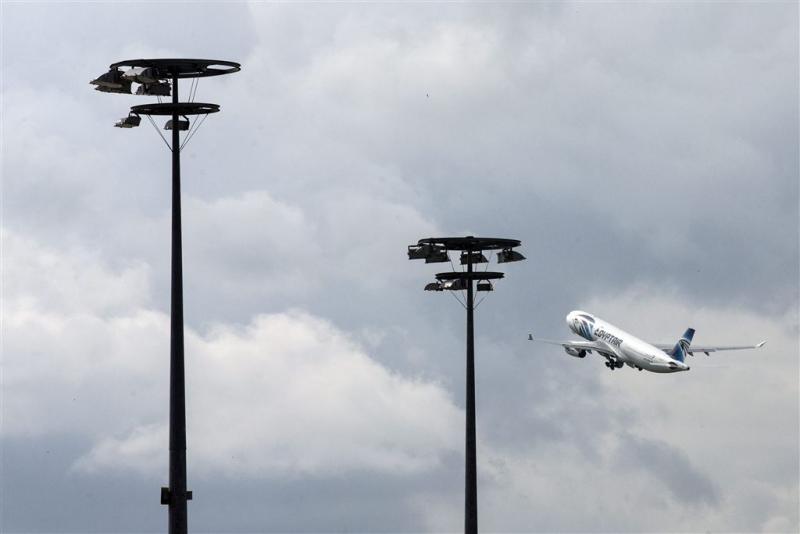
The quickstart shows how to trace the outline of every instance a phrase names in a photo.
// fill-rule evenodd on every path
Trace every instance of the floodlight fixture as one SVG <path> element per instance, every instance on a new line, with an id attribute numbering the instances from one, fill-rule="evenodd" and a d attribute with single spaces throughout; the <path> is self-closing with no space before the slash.
<path id="1" fill-rule="evenodd" d="M 172 119 L 168 120 L 164 128 L 166 130 L 171 130 L 175 128 L 175 124 L 177 124 L 177 129 L 183 131 L 189 129 L 190 124 L 188 118 L 184 118 L 183 120 L 179 119 L 176 122 Z"/>
<path id="2" fill-rule="evenodd" d="M 128 128 L 139 127 L 141 120 L 141 116 L 131 113 L 128 116 L 121 119 L 113 126 L 123 128 Z"/>
<path id="3" fill-rule="evenodd" d="M 463 251 L 460 257 L 460 261 L 461 265 L 466 265 L 469 263 L 488 263 L 488 260 L 484 254 L 480 251 L 473 251 L 471 252 Z"/>
<path id="4" fill-rule="evenodd" d="M 131 94 L 131 84 L 128 84 L 117 87 L 113 87 L 102 85 L 95 86 L 95 90 L 101 92 L 108 93 L 127 94 Z"/>
<path id="5" fill-rule="evenodd" d="M 504 278 L 504 273 L 485 270 L 475 270 L 474 266 L 479 263 L 488 263 L 483 251 L 499 251 L 498 263 L 523 260 L 524 256 L 512 249 L 521 245 L 517 239 L 467 237 L 448 237 L 420 239 L 416 245 L 409 246 L 409 259 L 426 259 L 426 263 L 431 263 L 438 259 L 448 261 L 448 251 L 461 251 L 461 264 L 466 266 L 465 270 L 446 272 L 436 274 L 437 283 L 430 283 L 425 286 L 425 291 L 459 291 L 466 290 L 466 301 L 460 301 L 467 312 L 466 345 L 466 426 L 465 461 L 465 517 L 464 530 L 465 534 L 478 534 L 477 507 L 477 468 L 475 390 L 474 319 L 475 302 L 474 291 L 485 292 L 493 291 L 492 281 Z"/>
<path id="6" fill-rule="evenodd" d="M 164 75 L 160 75 L 156 69 L 152 67 L 132 67 L 121 75 L 131 81 L 143 84 L 153 84 L 157 83 L 162 79 L 167 79 L 171 77 L 169 74 Z"/>
<path id="7" fill-rule="evenodd" d="M 421 259 L 425 259 L 430 253 L 433 248 L 429 245 L 408 245 L 408 256 L 409 260 Z"/>
<path id="8" fill-rule="evenodd" d="M 507 263 L 521 261 L 527 259 L 522 254 L 509 248 L 503 250 L 497 254 L 498 259 L 498 263 Z"/>
<path id="9" fill-rule="evenodd" d="M 131 94 L 131 81 L 124 78 L 119 70 L 115 68 L 111 68 L 109 71 L 101 75 L 88 83 L 95 85 L 95 90 L 102 92 L 110 93 Z"/>
<path id="10" fill-rule="evenodd" d="M 433 263 L 444 263 L 450 261 L 449 255 L 445 249 L 437 248 L 434 249 L 426 256 L 425 261 L 426 264 Z"/>
<path id="11" fill-rule="evenodd" d="M 440 263 L 450 261 L 449 257 L 445 248 L 438 246 L 426 244 L 419 245 L 408 245 L 408 256 L 409 260 L 424 259 L 426 263 Z"/>
<path id="12" fill-rule="evenodd" d="M 112 68 L 88 83 L 98 86 L 113 88 L 119 88 L 126 84 L 130 84 L 130 81 L 124 79 L 121 72 L 117 68 Z"/>
<path id="13" fill-rule="evenodd" d="M 137 88 L 136 95 L 155 96 L 171 96 L 171 88 L 169 83 L 161 82 L 153 82 L 143 83 Z"/>
<path id="14" fill-rule="evenodd" d="M 467 286 L 466 282 L 462 279 L 458 278 L 459 279 L 449 280 L 441 283 L 443 288 L 447 290 L 456 291 L 466 290 Z"/>

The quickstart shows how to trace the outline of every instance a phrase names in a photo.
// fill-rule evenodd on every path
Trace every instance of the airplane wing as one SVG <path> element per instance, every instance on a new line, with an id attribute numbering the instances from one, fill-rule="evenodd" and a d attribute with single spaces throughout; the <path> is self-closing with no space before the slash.
<path id="1" fill-rule="evenodd" d="M 558 345 L 566 348 L 589 351 L 595 351 L 605 356 L 616 357 L 614 354 L 609 353 L 607 348 L 599 343 L 588 341 L 561 341 L 536 338 L 530 333 L 528 339 L 531 341 L 536 341 L 549 344 Z"/>
<path id="2" fill-rule="evenodd" d="M 708 355 L 713 352 L 732 350 L 736 350 L 757 349 L 763 347 L 767 341 L 763 341 L 755 345 L 739 346 L 714 346 L 692 345 L 686 347 L 685 351 L 691 355 L 695 355 L 692 353 L 704 353 Z M 676 345 L 672 344 L 654 344 L 652 345 L 663 351 L 668 352 Z"/>

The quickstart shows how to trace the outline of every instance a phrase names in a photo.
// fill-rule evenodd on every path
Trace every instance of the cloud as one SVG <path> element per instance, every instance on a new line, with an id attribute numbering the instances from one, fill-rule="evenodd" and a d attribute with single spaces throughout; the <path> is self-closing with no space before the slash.
<path id="1" fill-rule="evenodd" d="M 6 311 L 21 315 L 27 312 L 66 314 L 94 313 L 101 315 L 112 315 L 120 310 L 135 307 L 143 307 L 149 304 L 151 272 L 148 265 L 141 261 L 122 262 L 117 266 L 111 266 L 106 263 L 97 249 L 73 246 L 65 250 L 57 250 L 43 245 L 23 235 L 4 229 L 0 229 L 4 255 L 3 274 L 4 281 L 3 306 Z"/>
<path id="2" fill-rule="evenodd" d="M 671 494 L 671 498 L 689 507 L 707 505 L 716 505 L 719 501 L 719 491 L 708 477 L 692 465 L 688 455 L 672 445 L 658 440 L 642 438 L 628 434 L 622 434 L 618 451 L 618 462 L 623 468 L 633 466 L 637 469 L 642 469 L 647 472 Z"/>
<path id="3" fill-rule="evenodd" d="M 202 475 L 254 476 L 276 473 L 287 476 L 326 475 L 351 471 L 413 473 L 436 466 L 442 455 L 452 454 L 462 416 L 444 389 L 435 383 L 401 376 L 374 362 L 361 346 L 329 322 L 302 311 L 257 316 L 245 327 L 219 323 L 207 332 L 186 331 L 188 385 L 189 457 L 194 471 Z M 18 236 L 5 232 L 6 256 L 11 264 L 28 266 L 23 273 L 12 269 L 5 281 L 15 287 L 13 298 L 4 302 L 4 348 L 12 356 L 5 361 L 5 405 L 4 435 L 44 436 L 69 432 L 94 435 L 95 446 L 75 463 L 76 470 L 90 472 L 126 469 L 150 475 L 166 468 L 166 388 L 169 316 L 142 306 L 142 299 L 131 298 L 129 306 L 119 308 L 119 296 L 147 287 L 127 271 L 117 272 L 96 262 L 38 246 L 22 246 Z M 79 309 L 48 307 L 45 302 L 59 303 L 59 295 L 42 292 L 49 300 L 27 299 L 54 264 L 58 266 L 63 286 L 57 279 L 51 288 L 90 295 Z"/>
<path id="4" fill-rule="evenodd" d="M 240 477 L 329 475 L 361 470 L 401 474 L 434 468 L 443 454 L 452 453 L 459 434 L 460 411 L 454 407 L 446 392 L 435 384 L 410 379 L 391 373 L 370 359 L 358 346 L 327 322 L 304 313 L 296 312 L 259 316 L 245 328 L 219 326 L 206 336 L 193 335 L 186 348 L 190 364 L 189 392 L 189 454 L 192 470 L 203 475 L 221 474 Z M 86 470 L 128 468 L 140 471 L 164 468 L 153 464 L 153 456 L 166 449 L 164 425 L 139 427 L 123 438 L 105 438 L 77 464 Z"/>

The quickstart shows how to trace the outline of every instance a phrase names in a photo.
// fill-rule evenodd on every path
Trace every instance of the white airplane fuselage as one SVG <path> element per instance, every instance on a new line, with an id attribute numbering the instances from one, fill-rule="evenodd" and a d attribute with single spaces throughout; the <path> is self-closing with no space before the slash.
<path id="1" fill-rule="evenodd" d="M 624 364 L 632 367 L 658 373 L 672 373 L 682 371 L 687 371 L 691 368 L 686 364 L 673 358 L 662 350 L 642 340 L 591 314 L 577 310 L 566 315 L 566 321 L 569 328 L 576 334 L 587 340 L 600 344 L 607 353 L 613 355 L 619 367 Z M 579 355 L 568 350 L 574 357 Z"/>

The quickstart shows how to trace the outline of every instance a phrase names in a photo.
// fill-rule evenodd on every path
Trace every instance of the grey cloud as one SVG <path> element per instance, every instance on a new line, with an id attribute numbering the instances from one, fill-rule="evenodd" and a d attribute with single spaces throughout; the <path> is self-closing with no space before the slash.
<path id="1" fill-rule="evenodd" d="M 376 532 L 421 531 L 425 528 L 416 509 L 417 504 L 407 497 L 423 489 L 442 491 L 459 480 L 461 461 L 453 461 L 441 469 L 405 477 L 388 477 L 378 480 L 368 473 L 353 473 L 339 477 L 274 477 L 267 483 L 259 479 L 233 479 L 190 475 L 189 484 L 195 495 L 190 505 L 190 528 L 202 532 L 253 532 L 268 529 L 275 532 L 364 531 Z M 165 511 L 159 504 L 159 487 L 166 484 L 166 477 L 144 477 L 110 471 L 103 471 L 89 475 L 71 470 L 72 458 L 88 445 L 81 437 L 67 435 L 53 435 L 45 442 L 32 443 L 26 440 L 3 438 L 3 531 L 15 532 L 160 532 L 164 529 Z"/>
<path id="2" fill-rule="evenodd" d="M 639 437 L 632 434 L 622 434 L 617 452 L 617 465 L 629 467 L 633 466 L 648 473 L 655 480 L 670 494 L 672 499 L 689 506 L 712 506 L 718 504 L 721 497 L 718 489 L 710 478 L 695 467 L 686 453 L 664 441 Z M 653 496 L 657 498 L 656 491 Z"/>

